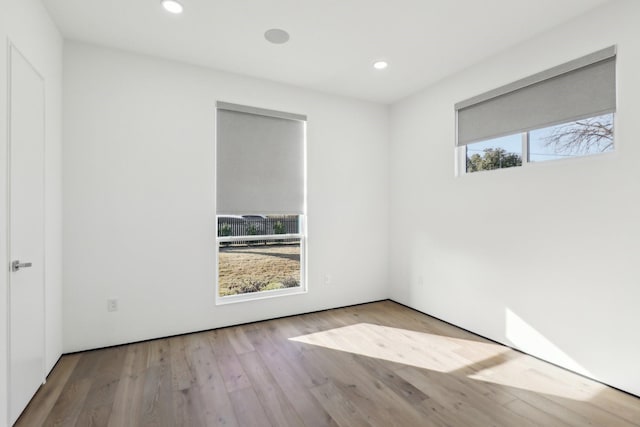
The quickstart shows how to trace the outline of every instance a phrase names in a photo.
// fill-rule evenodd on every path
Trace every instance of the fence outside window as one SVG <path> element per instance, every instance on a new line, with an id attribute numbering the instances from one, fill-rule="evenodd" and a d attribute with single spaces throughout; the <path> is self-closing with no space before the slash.
<path id="1" fill-rule="evenodd" d="M 219 241 L 225 245 L 245 245 L 295 243 L 299 243 L 299 239 L 284 238 L 282 239 L 273 239 L 273 235 L 296 235 L 300 233 L 299 217 L 295 215 L 267 216 L 255 215 L 222 215 L 217 217 L 217 236 L 223 239 Z M 238 236 L 247 236 L 248 240 L 230 239 L 224 239 L 226 237 L 235 237 Z M 270 238 L 264 240 L 256 239 L 256 236 L 270 236 Z"/>

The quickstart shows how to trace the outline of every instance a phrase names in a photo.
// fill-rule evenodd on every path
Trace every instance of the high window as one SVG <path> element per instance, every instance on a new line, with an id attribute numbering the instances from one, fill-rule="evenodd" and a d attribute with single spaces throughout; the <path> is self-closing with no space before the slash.
<path id="1" fill-rule="evenodd" d="M 610 47 L 467 100 L 456 105 L 458 171 L 464 173 L 521 166 L 530 163 L 603 153 L 614 150 L 613 128 L 616 103 L 615 74 L 616 48 Z"/>
<path id="2" fill-rule="evenodd" d="M 217 269 L 216 296 L 218 304 L 301 292 L 305 290 L 305 259 L 306 237 L 305 196 L 305 148 L 306 116 L 222 102 L 218 102 L 216 112 L 216 171 Z"/>

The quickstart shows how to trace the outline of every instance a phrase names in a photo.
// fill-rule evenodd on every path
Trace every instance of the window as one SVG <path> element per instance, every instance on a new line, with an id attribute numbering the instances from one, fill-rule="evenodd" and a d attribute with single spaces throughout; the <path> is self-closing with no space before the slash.
<path id="1" fill-rule="evenodd" d="M 613 113 L 604 115 L 593 117 L 535 130 L 528 133 L 529 149 L 529 162 L 536 162 L 595 154 L 613 151 Z"/>
<path id="2" fill-rule="evenodd" d="M 613 114 L 606 114 L 530 131 L 468 144 L 462 147 L 466 153 L 466 173 L 515 167 L 530 163 L 584 156 L 613 151 Z"/>
<path id="3" fill-rule="evenodd" d="M 520 134 L 516 134 L 466 145 L 466 173 L 488 170 L 508 168 L 522 165 L 522 143 Z"/>
<path id="4" fill-rule="evenodd" d="M 455 106 L 457 117 L 457 154 L 461 163 L 459 169 L 464 173 L 521 166 L 525 164 L 601 153 L 614 150 L 613 126 L 616 103 L 615 90 L 615 67 L 616 47 L 610 47 L 459 103 Z"/>
<path id="5" fill-rule="evenodd" d="M 305 250 L 306 246 L 305 219 L 305 139 L 306 117 L 293 114 L 233 104 L 218 102 L 216 113 L 216 208 L 217 214 L 216 301 L 222 303 L 302 292 L 305 288 Z"/>

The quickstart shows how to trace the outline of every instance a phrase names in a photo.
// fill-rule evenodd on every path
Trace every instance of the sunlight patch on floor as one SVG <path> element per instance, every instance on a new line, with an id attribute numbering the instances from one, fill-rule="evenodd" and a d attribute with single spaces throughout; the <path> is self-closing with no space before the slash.
<path id="1" fill-rule="evenodd" d="M 444 336 L 366 323 L 361 323 L 296 337 L 289 339 L 299 342 L 384 360 L 397 363 L 440 372 L 452 372 L 489 358 L 508 352 L 510 350 L 499 345 Z"/>
<path id="2" fill-rule="evenodd" d="M 579 401 L 588 401 L 597 396 L 606 387 L 594 381 L 579 378 L 574 374 L 556 367 L 549 369 L 548 363 L 524 355 L 519 358 L 508 361 L 494 368 L 485 369 L 466 377 L 480 381 L 504 386 L 517 389 Z M 543 364 L 547 365 L 542 369 L 536 369 L 529 365 Z M 549 373 L 556 370 L 555 375 Z"/>
<path id="3" fill-rule="evenodd" d="M 289 339 L 293 341 L 382 360 L 404 365 L 462 377 L 516 389 L 575 400 L 587 401 L 595 396 L 605 388 L 597 382 L 586 379 L 577 379 L 574 374 L 532 357 L 521 354 L 499 344 L 450 337 L 446 336 L 366 323 L 356 324 L 295 337 Z"/>

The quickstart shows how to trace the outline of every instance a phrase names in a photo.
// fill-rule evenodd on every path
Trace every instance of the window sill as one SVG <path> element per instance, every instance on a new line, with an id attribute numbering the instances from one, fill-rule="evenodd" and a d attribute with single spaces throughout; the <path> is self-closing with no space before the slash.
<path id="1" fill-rule="evenodd" d="M 216 306 L 232 304 L 251 301 L 269 299 L 288 296 L 305 294 L 308 292 L 306 288 L 301 286 L 301 287 L 282 289 L 250 293 L 226 296 L 222 297 L 216 294 Z"/>

